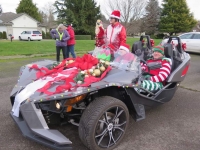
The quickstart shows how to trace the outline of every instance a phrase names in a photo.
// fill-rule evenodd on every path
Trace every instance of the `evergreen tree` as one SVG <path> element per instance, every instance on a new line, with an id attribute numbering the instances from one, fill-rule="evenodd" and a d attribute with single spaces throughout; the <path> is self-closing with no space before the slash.
<path id="1" fill-rule="evenodd" d="M 32 17 L 38 21 L 41 22 L 42 20 L 41 14 L 40 16 L 37 6 L 35 5 L 37 4 L 33 4 L 32 0 L 21 0 L 16 10 L 17 14 L 21 13 L 25 13 Z"/>
<path id="2" fill-rule="evenodd" d="M 146 10 L 146 14 L 144 15 L 143 22 L 144 22 L 143 27 L 144 29 L 143 30 L 149 35 L 151 35 L 155 33 L 158 29 L 159 20 L 160 16 L 160 12 L 161 10 L 158 4 L 158 0 L 150 0 L 147 5 L 145 9 Z"/>
<path id="3" fill-rule="evenodd" d="M 182 32 L 186 32 L 191 31 L 191 29 L 195 26 L 197 22 L 194 18 L 192 13 L 190 13 L 190 11 L 187 5 L 186 0 L 163 0 L 163 5 L 162 3 L 163 9 L 161 15 L 161 19 L 159 27 L 159 30 L 162 32 L 166 32 L 170 34 L 170 35 Z"/>
<path id="4" fill-rule="evenodd" d="M 57 10 L 59 23 L 60 22 L 65 22 L 69 24 L 73 24 L 74 29 L 76 34 L 80 34 L 84 35 L 89 34 L 94 36 L 95 24 L 97 19 L 101 18 L 100 9 L 100 8 L 96 6 L 96 2 L 93 0 L 58 0 L 55 2 L 55 6 Z"/>

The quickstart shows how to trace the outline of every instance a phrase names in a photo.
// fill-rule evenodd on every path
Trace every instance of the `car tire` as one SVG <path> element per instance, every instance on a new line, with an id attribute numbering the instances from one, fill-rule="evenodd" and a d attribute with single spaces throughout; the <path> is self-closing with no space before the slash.
<path id="1" fill-rule="evenodd" d="M 28 37 L 28 41 L 31 41 L 30 37 Z"/>
<path id="2" fill-rule="evenodd" d="M 21 37 L 19 35 L 19 40 L 22 41 Z"/>
<path id="3" fill-rule="evenodd" d="M 89 104 L 89 105 L 84 111 L 80 120 L 79 125 L 79 136 L 84 145 L 90 149 L 91 150 L 110 150 L 114 148 L 120 143 L 124 136 L 128 126 L 129 122 L 129 113 L 128 109 L 125 104 L 121 101 L 115 98 L 108 96 L 104 96 L 98 98 Z"/>

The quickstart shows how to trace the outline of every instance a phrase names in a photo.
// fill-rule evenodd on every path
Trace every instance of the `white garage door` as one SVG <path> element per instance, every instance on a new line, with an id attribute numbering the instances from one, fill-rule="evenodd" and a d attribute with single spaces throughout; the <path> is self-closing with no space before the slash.
<path id="1" fill-rule="evenodd" d="M 32 30 L 37 31 L 37 28 L 13 28 L 13 33 L 14 39 L 19 39 L 19 37 L 23 31 L 34 31 Z"/>

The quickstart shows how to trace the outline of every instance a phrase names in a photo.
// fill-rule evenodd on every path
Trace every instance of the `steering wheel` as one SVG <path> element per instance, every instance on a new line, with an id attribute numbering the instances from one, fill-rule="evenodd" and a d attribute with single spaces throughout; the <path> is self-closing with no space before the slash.
<path id="1" fill-rule="evenodd" d="M 141 62 L 147 65 L 147 62 L 145 60 L 141 59 L 140 58 L 140 62 Z"/>
<path id="2" fill-rule="evenodd" d="M 148 72 L 146 72 L 142 70 L 142 75 L 146 75 L 144 76 L 148 75 L 152 76 L 154 75 L 150 74 L 150 68 L 148 66 L 147 62 L 145 60 L 141 59 L 140 58 L 140 63 L 141 61 L 144 65 L 145 63 L 148 69 Z"/>

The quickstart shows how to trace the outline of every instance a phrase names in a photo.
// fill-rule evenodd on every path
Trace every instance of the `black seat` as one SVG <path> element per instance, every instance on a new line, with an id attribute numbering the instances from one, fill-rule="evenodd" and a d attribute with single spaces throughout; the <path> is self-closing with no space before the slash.
<path id="1" fill-rule="evenodd" d="M 172 44 L 168 43 L 167 42 L 164 46 L 164 53 L 165 57 L 170 58 L 172 62 L 171 67 L 171 73 L 174 69 L 174 65 L 173 54 L 173 48 Z"/>
<path id="2" fill-rule="evenodd" d="M 133 43 L 132 48 L 132 53 L 136 54 L 138 52 L 135 52 L 139 49 L 142 50 L 143 44 L 141 41 L 136 41 L 138 42 Z"/>
<path id="3" fill-rule="evenodd" d="M 139 41 L 135 42 L 132 46 L 132 53 L 139 57 L 141 59 L 146 61 L 149 57 L 150 50 L 149 49 L 147 45 L 146 47 L 144 43 L 141 42 L 143 41 Z"/>
<path id="4" fill-rule="evenodd" d="M 176 48 L 174 51 L 173 49 L 173 54 L 174 66 L 174 70 L 176 68 L 182 63 L 181 54 Z"/>
<path id="5" fill-rule="evenodd" d="M 172 44 L 168 43 L 167 42 L 164 46 L 164 53 L 166 57 L 171 59 L 172 63 L 171 72 L 175 70 L 182 62 L 181 57 L 181 55 L 178 49 L 176 47 L 174 50 Z"/>
<path id="6" fill-rule="evenodd" d="M 168 45 L 170 43 L 171 45 L 172 40 L 177 40 L 178 42 L 178 43 L 174 48 L 172 52 L 173 52 L 173 66 L 172 71 L 175 69 L 183 62 L 181 58 L 181 55 L 183 52 L 181 40 L 179 37 L 175 37 L 171 36 L 173 37 L 169 37 L 169 39 L 167 43 Z"/>

